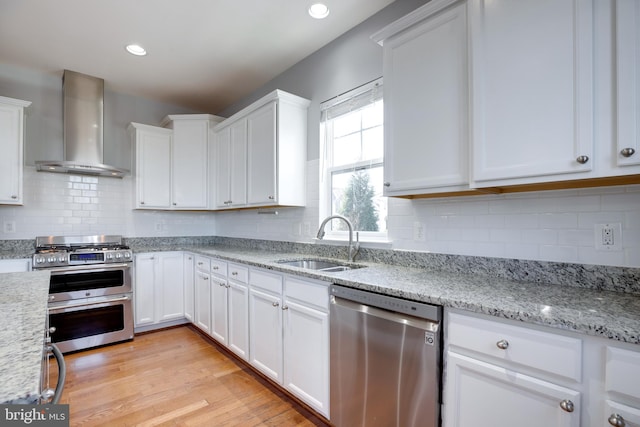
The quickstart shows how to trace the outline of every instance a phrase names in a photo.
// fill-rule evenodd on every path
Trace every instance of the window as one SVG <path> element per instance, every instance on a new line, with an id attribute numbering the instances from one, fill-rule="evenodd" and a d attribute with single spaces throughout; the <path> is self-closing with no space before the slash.
<path id="1" fill-rule="evenodd" d="M 320 212 L 321 219 L 331 215 L 343 215 L 351 221 L 355 231 L 359 231 L 361 240 L 375 240 L 386 239 L 387 201 L 382 195 L 383 189 L 383 119 L 382 78 L 325 102 L 321 106 L 322 121 L 321 119 Z M 326 226 L 327 237 L 340 238 L 346 234 L 347 228 L 343 221 L 332 221 Z"/>

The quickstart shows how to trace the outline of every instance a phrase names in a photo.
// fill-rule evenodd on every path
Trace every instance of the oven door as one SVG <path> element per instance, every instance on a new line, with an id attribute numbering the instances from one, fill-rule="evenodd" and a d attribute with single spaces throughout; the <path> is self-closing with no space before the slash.
<path id="1" fill-rule="evenodd" d="M 116 264 L 102 264 L 91 266 L 85 265 L 53 268 L 49 269 L 51 273 L 49 296 L 49 301 L 61 301 L 127 293 L 132 292 L 131 266 L 127 263 L 120 263 Z"/>
<path id="2" fill-rule="evenodd" d="M 61 352 L 65 353 L 120 341 L 133 339 L 132 293 L 118 295 L 92 298 L 54 303 L 50 303 L 48 309 L 49 317 L 50 335 L 52 342 L 56 344 Z"/>

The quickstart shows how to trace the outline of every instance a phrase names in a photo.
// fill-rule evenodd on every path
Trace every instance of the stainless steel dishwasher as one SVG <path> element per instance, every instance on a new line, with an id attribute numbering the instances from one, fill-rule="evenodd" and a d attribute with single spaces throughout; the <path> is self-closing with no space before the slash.
<path id="1" fill-rule="evenodd" d="M 424 427 L 437 427 L 440 422 L 441 326 L 442 311 L 441 307 L 368 292 L 331 284 L 330 325 L 330 420 L 337 427 L 373 426 Z"/>

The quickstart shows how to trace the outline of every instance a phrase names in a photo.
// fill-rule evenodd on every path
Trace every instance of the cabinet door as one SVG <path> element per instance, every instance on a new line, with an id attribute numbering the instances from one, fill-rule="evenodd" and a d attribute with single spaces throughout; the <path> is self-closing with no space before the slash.
<path id="1" fill-rule="evenodd" d="M 501 0 L 476 0 L 468 3 L 469 10 L 472 80 L 472 115 L 473 179 L 478 186 L 498 184 L 495 180 L 526 178 L 522 183 L 581 178 L 574 173 L 582 173 L 584 178 L 592 168 L 593 154 L 593 0 L 537 0 L 523 1 Z"/>
<path id="2" fill-rule="evenodd" d="M 249 344 L 248 339 L 249 335 L 248 328 L 248 289 L 247 285 L 235 281 L 229 280 L 228 297 L 228 314 L 229 328 L 228 345 L 230 349 L 244 360 L 248 360 L 249 354 Z"/>
<path id="3" fill-rule="evenodd" d="M 521 427 L 561 427 L 580 427 L 580 393 L 551 383 L 494 365 L 448 351 L 447 356 L 444 401 L 444 426 L 454 427 L 498 426 L 506 422 Z M 562 402 L 573 402 L 573 412 L 568 412 L 561 407 Z"/>
<path id="4" fill-rule="evenodd" d="M 210 335 L 223 345 L 228 346 L 228 286 L 226 279 L 212 275 L 211 278 L 211 305 L 212 319 Z"/>
<path id="5" fill-rule="evenodd" d="M 277 109 L 274 101 L 251 113 L 247 118 L 248 149 L 247 154 L 248 162 L 247 177 L 248 205 L 265 205 L 274 204 L 277 199 L 276 188 L 276 152 L 277 148 L 276 131 L 276 119 Z"/>
<path id="6" fill-rule="evenodd" d="M 429 18 L 419 25 L 384 41 L 385 167 L 385 195 L 403 195 L 468 189 L 468 65 L 466 18 L 466 5 L 462 4 L 445 12 Z"/>
<path id="7" fill-rule="evenodd" d="M 284 384 L 287 389 L 326 417 L 329 417 L 329 317 L 328 313 L 307 307 L 290 300 L 285 300 L 284 315 Z"/>
<path id="8" fill-rule="evenodd" d="M 154 254 L 137 254 L 135 257 L 134 295 L 135 307 L 135 327 L 155 323 L 156 319 L 155 310 L 155 278 L 156 258 Z"/>
<path id="9" fill-rule="evenodd" d="M 171 152 L 172 138 L 170 130 L 160 128 L 153 130 L 149 125 L 136 131 L 136 178 L 136 208 L 159 209 L 169 209 L 171 205 Z"/>
<path id="10" fill-rule="evenodd" d="M 183 271 L 184 259 L 182 252 L 166 252 L 157 255 L 158 261 L 158 271 L 156 276 L 157 286 L 157 295 L 158 321 L 165 321 L 177 319 L 184 317 L 184 275 Z"/>
<path id="11" fill-rule="evenodd" d="M 214 133 L 214 142 L 216 154 L 215 159 L 215 185 L 216 189 L 215 194 L 215 207 L 220 208 L 226 208 L 230 199 L 230 184 L 231 180 L 230 171 L 230 127 L 226 127 Z"/>
<path id="12" fill-rule="evenodd" d="M 174 137 L 172 153 L 172 163 L 173 183 L 172 206 L 177 209 L 207 209 L 208 149 L 209 120 L 175 120 L 173 126 Z"/>
<path id="13" fill-rule="evenodd" d="M 605 403 L 605 419 L 602 424 L 604 426 L 614 426 L 616 425 L 626 427 L 640 427 L 640 408 L 636 408 L 613 401 L 607 400 Z"/>
<path id="14" fill-rule="evenodd" d="M 201 271 L 196 270 L 195 277 L 195 323 L 197 327 L 208 334 L 210 334 L 211 328 L 211 284 L 210 275 Z"/>
<path id="15" fill-rule="evenodd" d="M 640 29 L 640 3 L 636 0 L 617 0 L 615 4 L 616 10 L 616 19 L 617 99 L 617 166 L 640 165 Z"/>
<path id="16" fill-rule="evenodd" d="M 283 354 L 281 297 L 262 292 L 252 288 L 249 292 L 250 329 L 250 363 L 274 381 L 282 384 Z"/>
<path id="17" fill-rule="evenodd" d="M 184 253 L 183 270 L 184 294 L 184 317 L 192 323 L 194 322 L 194 312 L 195 290 L 195 264 L 194 255 L 188 253 Z"/>
<path id="18" fill-rule="evenodd" d="M 23 149 L 24 111 L 23 107 L 30 105 L 30 103 L 3 97 L 0 97 L 0 151 L 2 154 L 0 157 L 0 204 L 22 204 L 22 195 Z"/>
<path id="19" fill-rule="evenodd" d="M 242 119 L 237 123 L 230 125 L 230 146 L 229 150 L 230 154 L 229 160 L 230 176 L 229 203 L 232 207 L 243 206 L 247 203 L 247 126 L 246 119 Z"/>

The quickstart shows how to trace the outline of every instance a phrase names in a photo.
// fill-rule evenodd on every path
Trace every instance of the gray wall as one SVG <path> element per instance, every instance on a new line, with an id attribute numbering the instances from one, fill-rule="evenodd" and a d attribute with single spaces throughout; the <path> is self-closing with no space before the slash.
<path id="1" fill-rule="evenodd" d="M 308 114 L 308 135 L 307 156 L 309 160 L 319 159 L 319 139 L 320 103 L 382 76 L 382 47 L 370 39 L 371 34 L 428 2 L 424 0 L 396 0 L 395 2 L 332 42 L 320 49 L 281 74 L 246 98 L 216 114 L 227 117 L 240 110 L 275 89 L 281 89 L 312 100 Z"/>
<path id="2" fill-rule="evenodd" d="M 0 63 L 0 95 L 29 101 L 33 104 L 28 108 L 25 133 L 25 165 L 33 165 L 36 160 L 63 160 L 62 99 L 62 70 L 43 72 Z M 162 103 L 126 94 L 118 93 L 109 89 L 109 82 L 105 80 L 104 136 L 105 140 L 104 163 L 131 170 L 131 146 L 126 130 L 130 121 L 153 125 L 158 125 L 167 114 L 186 114 L 199 112 L 174 105 Z"/>

